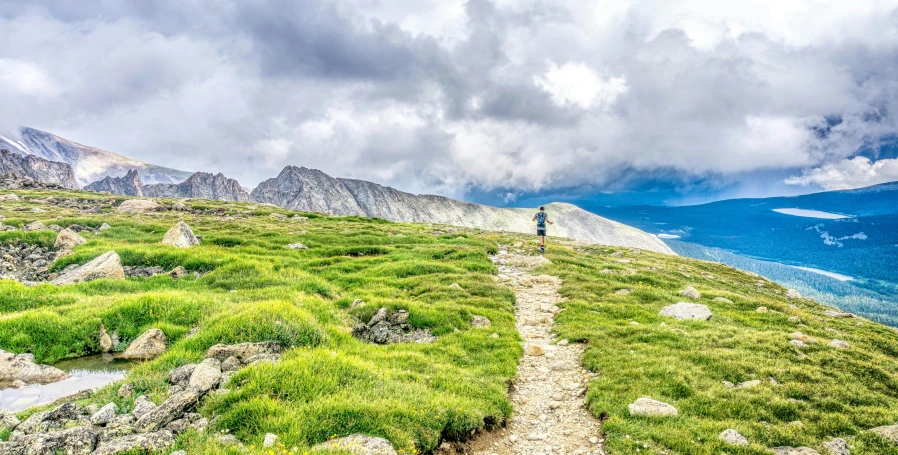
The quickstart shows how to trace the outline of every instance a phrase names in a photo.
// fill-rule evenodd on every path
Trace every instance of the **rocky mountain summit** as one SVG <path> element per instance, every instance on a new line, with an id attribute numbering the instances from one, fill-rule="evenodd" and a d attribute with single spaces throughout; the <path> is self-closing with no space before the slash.
<path id="1" fill-rule="evenodd" d="M 140 170 L 145 183 L 151 184 L 160 183 L 178 183 L 189 177 L 191 173 L 154 165 L 97 148 L 83 145 L 47 132 L 27 127 L 21 127 L 13 137 L 0 135 L 0 148 L 7 149 L 22 156 L 33 156 L 51 161 L 65 163 L 71 166 L 78 184 L 70 187 L 77 188 L 108 176 L 123 175 L 131 169 Z"/>
<path id="2" fill-rule="evenodd" d="M 154 184 L 143 187 L 143 192 L 146 197 L 191 198 L 198 198 L 228 201 L 247 202 L 251 200 L 249 195 L 236 180 L 228 178 L 221 173 L 215 174 L 203 172 L 197 172 L 184 181 L 178 184 Z"/>
<path id="3" fill-rule="evenodd" d="M 92 183 L 84 187 L 85 191 L 106 192 L 112 194 L 141 197 L 144 197 L 143 186 L 137 170 L 133 169 L 128 171 L 125 176 L 116 178 L 108 176 L 101 180 Z"/>
<path id="4" fill-rule="evenodd" d="M 16 179 L 27 179 L 46 184 L 57 185 L 64 188 L 77 189 L 78 185 L 72 169 L 68 164 L 50 161 L 33 155 L 22 155 L 6 149 L 0 149 L 0 175 L 7 175 Z"/>

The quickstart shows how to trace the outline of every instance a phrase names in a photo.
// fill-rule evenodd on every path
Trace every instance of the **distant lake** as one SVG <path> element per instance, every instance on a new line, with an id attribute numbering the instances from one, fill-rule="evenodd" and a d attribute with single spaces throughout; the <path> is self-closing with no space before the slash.
<path id="1" fill-rule="evenodd" d="M 787 215 L 812 218 L 825 219 L 839 219 L 850 218 L 850 216 L 843 215 L 820 211 L 794 208 L 783 208 L 779 209 L 773 209 L 775 212 Z"/>

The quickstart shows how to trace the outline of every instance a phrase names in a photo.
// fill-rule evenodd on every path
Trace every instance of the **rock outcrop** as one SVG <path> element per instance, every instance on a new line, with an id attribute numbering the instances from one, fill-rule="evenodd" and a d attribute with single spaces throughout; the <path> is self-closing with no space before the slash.
<path id="1" fill-rule="evenodd" d="M 167 336 L 159 329 L 153 328 L 146 331 L 135 339 L 128 347 L 123 354 L 123 358 L 134 360 L 151 360 L 166 351 Z"/>
<path id="2" fill-rule="evenodd" d="M 46 384 L 55 382 L 68 378 L 67 374 L 61 370 L 51 366 L 38 364 L 34 363 L 34 357 L 30 354 L 14 354 L 0 349 L 0 387 L 8 387 L 14 383 L 35 384 Z"/>
<path id="3" fill-rule="evenodd" d="M 34 155 L 24 155 L 0 147 L 0 175 L 5 175 L 9 178 L 16 179 L 28 179 L 41 184 L 48 184 L 67 189 L 79 189 L 73 170 L 68 164 L 46 160 Z"/>
<path id="4" fill-rule="evenodd" d="M 200 240 L 195 236 L 190 226 L 180 220 L 177 224 L 167 231 L 162 240 L 162 244 L 182 248 L 188 248 L 194 245 L 200 244 Z"/>
<path id="5" fill-rule="evenodd" d="M 143 186 L 137 170 L 131 169 L 123 177 L 115 177 L 107 176 L 103 179 L 92 183 L 84 187 L 84 190 L 96 192 L 106 192 L 111 194 L 127 196 L 144 197 Z"/>
<path id="6" fill-rule="evenodd" d="M 52 284 L 62 285 L 75 284 L 81 282 L 90 281 L 98 279 L 125 279 L 124 272 L 119 255 L 114 251 L 110 251 L 101 255 L 81 266 L 68 271 L 64 273 L 54 280 Z"/>
<path id="7" fill-rule="evenodd" d="M 199 198 L 215 200 L 246 202 L 250 200 L 250 196 L 236 180 L 227 177 L 220 173 L 214 174 L 198 171 L 182 182 L 177 184 L 160 184 L 148 185 L 143 188 L 144 195 L 148 197 L 173 198 Z"/>

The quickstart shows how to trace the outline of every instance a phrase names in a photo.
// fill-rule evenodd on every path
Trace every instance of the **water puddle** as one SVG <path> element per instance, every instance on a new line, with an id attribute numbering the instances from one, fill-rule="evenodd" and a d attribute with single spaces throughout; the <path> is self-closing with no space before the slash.
<path id="1" fill-rule="evenodd" d="M 12 388 L 0 390 L 0 410 L 20 411 L 36 405 L 46 404 L 86 389 L 91 389 L 95 390 L 110 383 L 124 378 L 127 371 L 136 363 L 108 354 L 94 355 L 64 360 L 52 365 L 70 374 L 66 380 L 44 385 L 35 384 L 16 389 Z"/>

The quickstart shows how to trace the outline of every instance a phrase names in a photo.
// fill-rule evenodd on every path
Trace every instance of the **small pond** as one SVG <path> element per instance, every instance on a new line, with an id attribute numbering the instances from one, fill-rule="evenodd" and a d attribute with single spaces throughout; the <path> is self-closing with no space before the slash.
<path id="1" fill-rule="evenodd" d="M 70 374 L 66 380 L 44 385 L 38 384 L 28 385 L 19 389 L 12 388 L 0 390 L 0 410 L 7 410 L 20 411 L 36 405 L 46 404 L 86 389 L 91 389 L 95 390 L 117 380 L 123 379 L 126 373 L 135 363 L 110 354 L 102 354 L 64 360 L 52 365 Z"/>

